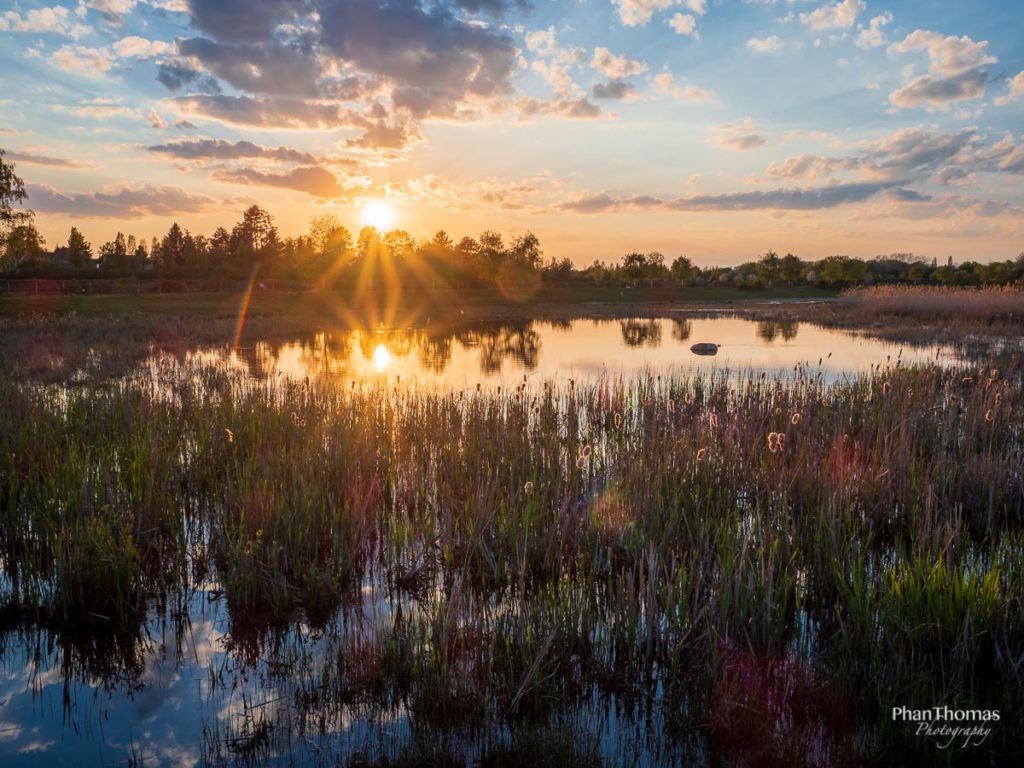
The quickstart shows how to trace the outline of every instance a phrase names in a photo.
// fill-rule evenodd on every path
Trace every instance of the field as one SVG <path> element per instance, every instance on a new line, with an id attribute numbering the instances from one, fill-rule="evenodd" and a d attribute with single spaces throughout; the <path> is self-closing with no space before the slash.
<path id="1" fill-rule="evenodd" d="M 735 765 L 998 764 L 1024 749 L 1017 718 L 1024 709 L 1024 586 L 1021 521 L 1024 510 L 1024 394 L 1020 369 L 1006 362 L 960 367 L 890 365 L 834 384 L 803 368 L 788 376 L 654 375 L 434 392 L 377 382 L 257 378 L 200 357 L 138 366 L 159 326 L 171 348 L 230 331 L 231 316 L 137 326 L 96 314 L 5 321 L 6 367 L 0 382 L 0 607 L 5 625 L 0 650 L 16 659 L 45 644 L 61 648 L 64 685 L 100 680 L 117 692 L 144 685 L 155 633 L 172 637 L 176 666 L 195 670 L 194 635 L 208 604 L 225 606 L 225 660 L 200 669 L 209 691 L 247 690 L 235 714 L 203 726 L 202 759 L 211 765 L 273 762 L 286 752 L 323 765 L 517 765 L 661 763 Z M 945 749 L 889 716 L 892 708 L 1000 710 L 1004 725 L 970 749 Z M 103 376 L 71 349 L 101 350 Z"/>

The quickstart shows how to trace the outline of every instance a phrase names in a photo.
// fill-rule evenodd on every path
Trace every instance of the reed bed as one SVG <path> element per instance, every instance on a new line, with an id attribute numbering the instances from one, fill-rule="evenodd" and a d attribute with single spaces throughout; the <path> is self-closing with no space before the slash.
<path id="1" fill-rule="evenodd" d="M 1024 395 L 1021 378 L 992 368 L 880 367 L 854 380 L 831 383 L 799 366 L 790 376 L 656 376 L 443 392 L 380 384 L 255 379 L 212 364 L 195 363 L 78 388 L 0 377 L 0 611 L 26 625 L 71 635 L 135 637 L 156 612 L 187 623 L 189 599 L 225 600 L 231 619 L 231 650 L 240 667 L 260 664 L 280 694 L 274 708 L 252 708 L 226 732 L 210 732 L 203 749 L 209 763 L 235 763 L 293 748 L 295 738 L 324 739 L 343 717 L 405 718 L 412 729 L 404 751 L 384 748 L 369 762 L 400 764 L 418 749 L 438 765 L 473 758 L 497 766 L 557 754 L 559 763 L 597 764 L 596 733 L 573 725 L 580 712 L 616 712 L 654 727 L 653 758 L 746 765 L 859 765 L 868 760 L 962 760 L 888 719 L 892 706 L 1000 709 L 1005 721 L 1024 711 L 1024 575 L 1021 554 L 1024 501 Z M 1021 730 L 1005 726 L 984 743 L 986 756 L 1022 749 Z M 297 628 L 319 627 L 314 643 Z"/>
<path id="2" fill-rule="evenodd" d="M 856 289 L 844 292 L 839 300 L 839 306 L 854 315 L 867 319 L 882 317 L 906 317 L 928 320 L 957 318 L 983 322 L 1009 321 L 1024 322 L 1024 290 L 1019 286 L 1000 286 L 977 288 L 926 286 L 905 286 L 889 285 Z"/>

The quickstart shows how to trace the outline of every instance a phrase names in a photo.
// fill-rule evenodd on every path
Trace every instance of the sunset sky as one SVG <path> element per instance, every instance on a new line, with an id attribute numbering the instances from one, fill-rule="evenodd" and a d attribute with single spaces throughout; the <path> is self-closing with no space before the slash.
<path id="1" fill-rule="evenodd" d="M 690 255 L 701 265 L 737 263 L 772 248 L 810 258 L 912 251 L 929 257 L 984 260 L 1015 257 L 1024 247 L 1024 4 L 1018 0 L 426 0 L 93 0 L 54 4 L 0 1 L 0 144 L 25 180 L 47 245 L 63 244 L 73 223 L 97 246 L 119 230 L 149 239 L 176 222 L 200 234 L 234 223 L 253 201 L 272 212 L 283 235 L 302 234 L 311 216 L 331 211 L 356 232 L 368 202 L 379 199 L 395 213 L 395 225 L 423 238 L 442 228 L 454 236 L 533 230 L 549 256 L 614 260 L 632 248 Z"/>

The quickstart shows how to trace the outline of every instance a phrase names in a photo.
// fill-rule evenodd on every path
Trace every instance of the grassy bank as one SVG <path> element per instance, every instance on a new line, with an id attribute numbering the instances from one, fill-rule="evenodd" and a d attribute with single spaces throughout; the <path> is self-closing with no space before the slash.
<path id="1" fill-rule="evenodd" d="M 1024 708 L 1024 581 L 1021 522 L 1024 511 L 1024 392 L 1020 377 L 996 370 L 878 369 L 868 378 L 831 384 L 804 372 L 795 379 L 672 377 L 442 393 L 366 384 L 340 388 L 311 382 L 259 381 L 199 363 L 95 386 L 65 387 L 0 378 L 0 607 L 10 622 L 96 636 L 140 637 L 147 609 L 172 610 L 199 589 L 228 604 L 234 653 L 275 659 L 270 676 L 288 703 L 273 716 L 254 711 L 240 732 L 211 737 L 205 746 L 211 760 L 235 761 L 239 739 L 264 756 L 345 717 L 410 718 L 419 749 L 450 747 L 452 734 L 481 738 L 559 728 L 574 711 L 619 707 L 652 729 L 659 752 L 738 765 L 858 765 L 865 761 L 978 763 L 979 757 L 1024 749 L 1017 723 Z M 892 706 L 929 707 L 1000 709 L 1004 722 L 978 751 L 942 751 L 887 716 Z M 593 735 L 577 728 L 559 754 L 593 756 Z M 292 629 L 297 623 L 330 629 L 316 646 Z M 87 657 L 82 676 L 100 674 Z"/>
<path id="2" fill-rule="evenodd" d="M 253 290 L 249 312 L 258 315 L 270 315 L 281 318 L 302 318 L 310 324 L 335 322 L 341 311 L 387 311 L 414 318 L 438 317 L 481 308 L 522 309 L 529 313 L 538 305 L 579 306 L 595 303 L 613 305 L 692 303 L 703 304 L 756 301 L 826 299 L 835 297 L 838 292 L 806 287 L 748 290 L 711 286 L 697 287 L 614 288 L 610 287 L 548 287 L 526 302 L 512 302 L 494 290 L 441 290 L 394 295 L 381 299 L 334 291 L 295 293 L 281 293 Z M 0 297 L 0 317 L 26 315 L 75 313 L 80 316 L 124 316 L 145 315 L 214 318 L 237 314 L 241 294 L 178 294 L 137 295 L 127 294 L 95 296 L 69 295 Z"/>

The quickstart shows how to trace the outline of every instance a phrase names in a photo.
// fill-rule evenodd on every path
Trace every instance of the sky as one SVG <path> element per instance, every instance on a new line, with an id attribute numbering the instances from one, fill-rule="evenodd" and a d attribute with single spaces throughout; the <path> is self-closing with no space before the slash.
<path id="1" fill-rule="evenodd" d="M 394 225 L 421 239 L 442 228 L 456 238 L 489 230 L 537 233 L 547 256 L 572 258 L 580 266 L 639 250 L 689 256 L 704 267 L 749 260 L 771 248 L 808 259 L 913 252 L 929 258 L 984 261 L 1014 257 L 1024 249 L 1024 8 L 1019 0 L 243 0 L 80 0 L 64 3 L 0 0 L 0 145 L 25 181 L 38 226 L 50 247 L 63 243 L 74 224 L 97 246 L 120 231 L 148 239 L 176 222 L 200 235 L 234 223 L 246 206 L 257 203 L 272 213 L 283 236 L 303 234 L 311 217 L 331 212 L 355 232 L 382 209 L 394 213 Z"/>

